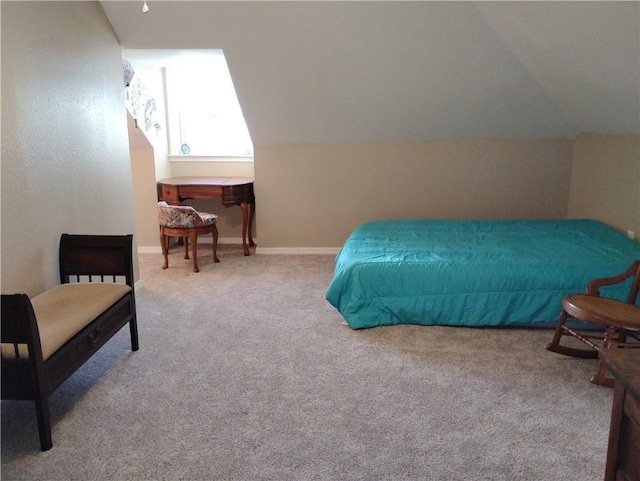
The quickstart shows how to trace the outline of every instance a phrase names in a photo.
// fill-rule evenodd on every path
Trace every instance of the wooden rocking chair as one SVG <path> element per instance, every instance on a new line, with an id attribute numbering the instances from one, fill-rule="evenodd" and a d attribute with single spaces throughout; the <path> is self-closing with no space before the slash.
<path id="1" fill-rule="evenodd" d="M 640 287 L 640 260 L 635 260 L 624 273 L 612 277 L 592 280 L 587 286 L 586 294 L 574 294 L 563 297 L 562 302 L 562 309 L 555 330 L 553 340 L 545 347 L 551 351 L 566 355 L 583 358 L 597 358 L 601 350 L 613 347 L 640 348 L 640 342 L 628 342 L 628 331 L 640 331 L 640 307 L 635 305 Z M 626 302 L 607 298 L 601 297 L 599 289 L 605 286 L 620 283 L 634 277 Z M 604 334 L 582 332 L 578 329 L 571 328 L 565 323 L 569 318 L 605 326 Z M 591 377 L 591 382 L 598 385 L 609 387 L 613 387 L 614 379 L 607 377 L 605 364 L 600 359 L 595 376 Z M 564 335 L 572 336 L 586 344 L 590 349 L 582 349 L 565 346 L 560 343 Z"/>

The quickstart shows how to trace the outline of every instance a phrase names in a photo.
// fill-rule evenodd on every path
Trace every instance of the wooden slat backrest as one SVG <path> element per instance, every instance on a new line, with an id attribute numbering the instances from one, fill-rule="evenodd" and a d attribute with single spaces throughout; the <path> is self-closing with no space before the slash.
<path id="1" fill-rule="evenodd" d="M 17 344 L 26 344 L 29 352 L 28 358 L 42 362 L 42 353 L 37 323 L 31 302 L 26 294 L 1 295 L 1 326 L 0 335 L 2 344 L 13 344 L 15 358 L 20 360 Z"/>
<path id="2" fill-rule="evenodd" d="M 126 279 L 126 283 L 133 288 L 132 255 L 133 235 L 80 235 L 62 234 L 60 241 L 59 257 L 60 261 L 60 275 L 61 283 L 69 283 L 73 277 L 86 276 L 91 276 L 101 282 L 110 277 L 122 276 Z"/>

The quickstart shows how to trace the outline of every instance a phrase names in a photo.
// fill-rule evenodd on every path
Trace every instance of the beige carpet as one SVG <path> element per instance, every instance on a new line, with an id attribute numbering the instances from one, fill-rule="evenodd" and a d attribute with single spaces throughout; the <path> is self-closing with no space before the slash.
<path id="1" fill-rule="evenodd" d="M 172 252 L 169 270 L 161 270 L 161 255 L 141 255 L 142 286 L 137 292 L 141 351 L 132 354 L 125 328 L 51 397 L 54 448 L 40 453 L 33 404 L 26 402 L 2 402 L 2 479 L 41 480 L 366 480 L 538 480 L 589 481 L 603 478 L 612 391 L 588 383 L 596 361 L 566 358 L 543 349 L 551 336 L 550 331 L 400 326 L 354 331 L 342 323 L 341 317 L 324 299 L 324 291 L 333 273 L 333 256 L 273 255 L 242 256 L 240 246 L 222 246 L 219 264 L 212 264 L 210 250 L 202 245 L 199 274 L 195 274 L 177 249 Z"/>

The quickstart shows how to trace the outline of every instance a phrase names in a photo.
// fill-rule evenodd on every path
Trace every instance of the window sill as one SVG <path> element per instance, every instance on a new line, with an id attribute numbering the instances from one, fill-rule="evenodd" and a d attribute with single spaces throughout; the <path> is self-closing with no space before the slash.
<path id="1" fill-rule="evenodd" d="M 255 161 L 253 156 L 208 156 L 186 155 L 169 155 L 168 158 L 169 162 L 251 162 Z"/>

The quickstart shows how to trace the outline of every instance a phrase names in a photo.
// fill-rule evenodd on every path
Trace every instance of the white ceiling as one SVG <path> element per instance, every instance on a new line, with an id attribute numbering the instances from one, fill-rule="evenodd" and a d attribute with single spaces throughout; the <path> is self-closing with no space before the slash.
<path id="1" fill-rule="evenodd" d="M 223 49 L 254 144 L 367 142 L 374 141 L 422 141 L 451 139 L 572 137 L 583 131 L 616 134 L 640 134 L 640 2 L 422 2 L 380 1 L 340 2 L 147 1 L 151 11 L 143 15 L 141 1 L 106 1 L 100 2 L 122 46 L 131 49 Z"/>

